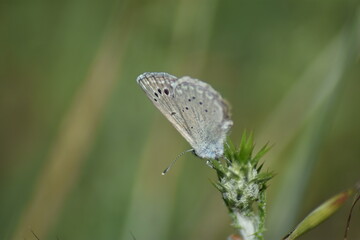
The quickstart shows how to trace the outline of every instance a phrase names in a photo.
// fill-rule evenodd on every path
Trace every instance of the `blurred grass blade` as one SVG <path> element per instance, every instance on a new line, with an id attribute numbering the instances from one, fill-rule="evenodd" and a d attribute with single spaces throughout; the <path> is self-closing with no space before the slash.
<path id="1" fill-rule="evenodd" d="M 354 23 L 343 27 L 339 32 L 319 54 L 304 72 L 299 79 L 283 98 L 282 100 L 267 119 L 265 119 L 263 129 L 261 129 L 261 140 L 260 145 L 270 140 L 276 143 L 276 147 L 267 155 L 275 157 L 284 150 L 296 136 L 298 132 L 309 119 L 317 113 L 332 92 L 336 89 L 339 78 L 338 73 L 343 74 L 338 70 L 343 70 L 351 63 L 358 61 L 360 48 L 359 42 L 360 38 L 360 10 L 358 10 L 357 19 L 354 20 Z"/>
<path id="2" fill-rule="evenodd" d="M 120 40 L 117 28 L 113 28 L 112 20 L 109 29 L 100 45 L 92 66 L 89 71 L 82 85 L 75 94 L 74 99 L 67 112 L 62 120 L 58 135 L 54 142 L 43 170 L 40 175 L 33 195 L 21 217 L 18 225 L 13 237 L 13 239 L 23 239 L 29 226 L 35 229 L 39 236 L 46 236 L 56 223 L 64 202 L 72 188 L 76 182 L 90 148 L 96 136 L 96 128 L 102 115 L 105 106 L 117 79 L 120 63 L 122 56 L 119 46 L 126 48 L 127 35 L 123 34 Z"/>
<path id="3" fill-rule="evenodd" d="M 284 238 L 284 240 L 293 240 L 297 238 L 312 229 L 320 224 L 327 219 L 339 209 L 345 202 L 354 192 L 354 189 L 351 189 L 340 193 L 326 201 L 317 208 L 306 217 L 289 235 Z"/>
<path id="4" fill-rule="evenodd" d="M 274 192 L 275 196 L 270 210 L 269 233 L 269 239 L 280 239 L 279 235 L 293 224 L 296 218 L 296 213 L 301 202 L 310 175 L 317 159 L 318 150 L 327 132 L 330 123 L 334 115 L 335 105 L 341 92 L 345 80 L 344 76 L 348 69 L 356 58 L 356 54 L 359 50 L 357 32 L 360 28 L 354 24 L 345 26 L 319 57 L 311 67 L 310 71 L 306 73 L 306 82 L 310 80 L 317 81 L 322 78 L 321 84 L 316 86 L 311 97 L 312 101 L 305 109 L 302 113 L 301 121 L 296 120 L 295 127 L 292 123 L 287 125 L 293 127 L 285 138 L 287 145 L 294 141 L 295 136 L 299 136 L 293 149 L 291 149 L 291 155 L 287 157 L 284 172 L 275 179 L 279 187 Z M 299 102 L 285 103 L 285 106 L 291 108 Z M 280 122 L 286 121 L 290 122 L 288 117 L 284 117 Z M 286 144 L 279 148 L 281 152 L 286 148 Z M 282 112 L 287 113 L 292 112 L 284 108 Z M 308 97 L 305 92 L 304 98 Z M 297 101 L 302 101 L 300 97 Z"/>
<path id="5" fill-rule="evenodd" d="M 149 171 L 154 164 L 148 160 L 154 150 L 161 146 L 160 142 L 164 139 L 170 138 L 164 130 L 159 132 L 161 121 L 154 121 L 150 135 L 151 140 L 147 142 L 139 162 L 139 168 L 132 194 L 130 197 L 131 201 L 128 212 L 125 218 L 124 229 L 135 229 L 139 224 L 139 215 L 143 219 L 148 219 L 157 214 L 157 226 L 145 224 L 149 229 L 142 229 L 143 232 L 147 232 L 146 239 L 158 239 L 165 238 L 169 234 L 165 230 L 171 232 L 172 235 L 177 235 L 177 229 L 174 223 L 169 220 L 174 209 L 172 205 L 174 196 L 176 189 L 177 179 L 176 175 L 180 175 L 181 163 L 176 166 L 177 170 L 171 173 L 171 181 L 167 180 L 167 187 L 170 187 L 165 192 L 164 189 L 153 190 L 150 195 L 153 202 L 151 208 L 142 209 L 142 203 L 138 199 L 150 198 L 145 194 L 150 187 L 146 183 L 158 181 L 164 181 L 164 177 L 157 173 L 161 178 L 152 179 L 151 181 L 146 180 L 155 173 Z M 171 54 L 168 58 L 168 68 L 175 73 L 183 68 L 188 70 L 190 75 L 197 75 L 201 74 L 207 59 L 208 47 L 211 35 L 212 25 L 218 0 L 206 1 L 193 1 L 181 0 L 177 4 L 174 20 L 169 50 Z M 120 239 L 128 239 L 128 236 L 124 230 Z M 191 54 L 194 44 L 197 50 L 195 56 Z M 150 9 L 143 8 L 145 14 Z M 191 36 L 186 41 L 183 36 Z M 187 67 L 183 67 L 191 62 L 191 66 Z M 158 197 L 163 195 L 166 194 L 166 197 Z M 159 118 L 160 113 L 156 113 Z"/>
<path id="6" fill-rule="evenodd" d="M 208 1 L 204 0 L 197 1 L 179 0 L 177 6 L 172 31 L 172 36 L 170 50 L 171 54 L 170 58 L 171 60 L 170 64 L 172 71 L 176 72 L 180 69 L 187 69 L 189 75 L 197 75 L 203 72 L 206 64 L 210 41 L 216 15 L 216 8 L 218 4 L 218 0 L 212 0 Z M 192 49 L 196 49 L 196 51 L 190 50 Z M 189 36 L 185 38 L 184 36 Z"/>

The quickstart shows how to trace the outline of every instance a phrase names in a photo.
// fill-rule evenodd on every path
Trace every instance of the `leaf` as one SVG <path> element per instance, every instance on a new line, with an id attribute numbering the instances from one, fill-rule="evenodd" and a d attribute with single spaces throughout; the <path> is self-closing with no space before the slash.
<path id="1" fill-rule="evenodd" d="M 273 178 L 274 174 L 271 172 L 266 172 L 258 174 L 254 180 L 253 181 L 253 182 L 260 183 L 264 183 L 268 181 L 272 178 Z"/>
<path id="2" fill-rule="evenodd" d="M 268 146 L 268 143 L 264 145 L 258 152 L 252 160 L 253 164 L 256 165 L 259 161 L 259 160 L 272 148 Z"/>
<path id="3" fill-rule="evenodd" d="M 238 157 L 239 158 L 239 162 L 242 163 L 248 162 L 251 158 L 254 147 L 253 139 L 253 135 L 251 132 L 248 137 L 245 130 L 242 136 L 241 142 L 240 145 L 240 149 Z"/>
<path id="4" fill-rule="evenodd" d="M 237 158 L 237 151 L 234 145 L 230 139 L 228 139 L 225 145 L 225 157 L 231 162 L 235 161 Z"/>
<path id="5" fill-rule="evenodd" d="M 338 194 L 326 201 L 308 215 L 292 232 L 283 238 L 285 240 L 293 240 L 317 226 L 327 219 L 340 208 L 349 197 L 354 193 L 354 189 L 349 189 L 349 190 L 342 192 Z"/>

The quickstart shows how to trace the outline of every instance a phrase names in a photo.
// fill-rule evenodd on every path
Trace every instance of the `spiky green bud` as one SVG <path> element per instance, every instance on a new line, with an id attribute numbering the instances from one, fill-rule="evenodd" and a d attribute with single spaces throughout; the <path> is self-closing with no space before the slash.
<path id="1" fill-rule="evenodd" d="M 254 147 L 253 137 L 251 133 L 248 137 L 244 132 L 239 148 L 236 148 L 229 140 L 226 146 L 224 159 L 223 161 L 213 160 L 210 163 L 217 173 L 218 177 L 218 181 L 214 183 L 216 187 L 221 193 L 224 201 L 233 219 L 233 226 L 238 229 L 244 240 L 252 240 L 263 239 L 266 201 L 265 200 L 265 191 L 267 187 L 267 182 L 272 178 L 274 174 L 270 172 L 260 172 L 264 163 L 259 164 L 261 159 L 269 149 L 266 144 L 257 154 L 253 155 Z"/>

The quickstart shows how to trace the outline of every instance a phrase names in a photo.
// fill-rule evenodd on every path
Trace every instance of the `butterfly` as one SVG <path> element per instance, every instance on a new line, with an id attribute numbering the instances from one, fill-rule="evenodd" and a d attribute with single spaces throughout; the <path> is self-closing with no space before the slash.
<path id="1" fill-rule="evenodd" d="M 219 93 L 208 84 L 202 81 L 187 76 L 179 78 L 164 72 L 147 72 L 138 76 L 137 81 L 146 94 L 151 101 L 173 125 L 192 147 L 191 151 L 198 157 L 206 159 L 217 159 L 223 156 L 224 152 L 224 143 L 228 133 L 233 123 L 230 117 L 230 110 L 229 106 Z"/>

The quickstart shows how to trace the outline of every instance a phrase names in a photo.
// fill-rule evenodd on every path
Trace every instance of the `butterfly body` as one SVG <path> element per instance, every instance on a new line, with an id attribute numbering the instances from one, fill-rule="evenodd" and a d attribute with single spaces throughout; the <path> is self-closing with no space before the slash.
<path id="1" fill-rule="evenodd" d="M 174 126 L 193 148 L 196 155 L 202 158 L 211 159 L 216 159 L 222 157 L 224 150 L 223 146 L 228 132 L 233 124 L 231 119 L 228 105 L 218 92 L 216 91 L 208 84 L 199 80 L 188 77 L 178 78 L 166 73 L 145 73 L 140 75 L 137 79 L 138 84 L 142 87 L 148 97 L 153 103 Z"/>

